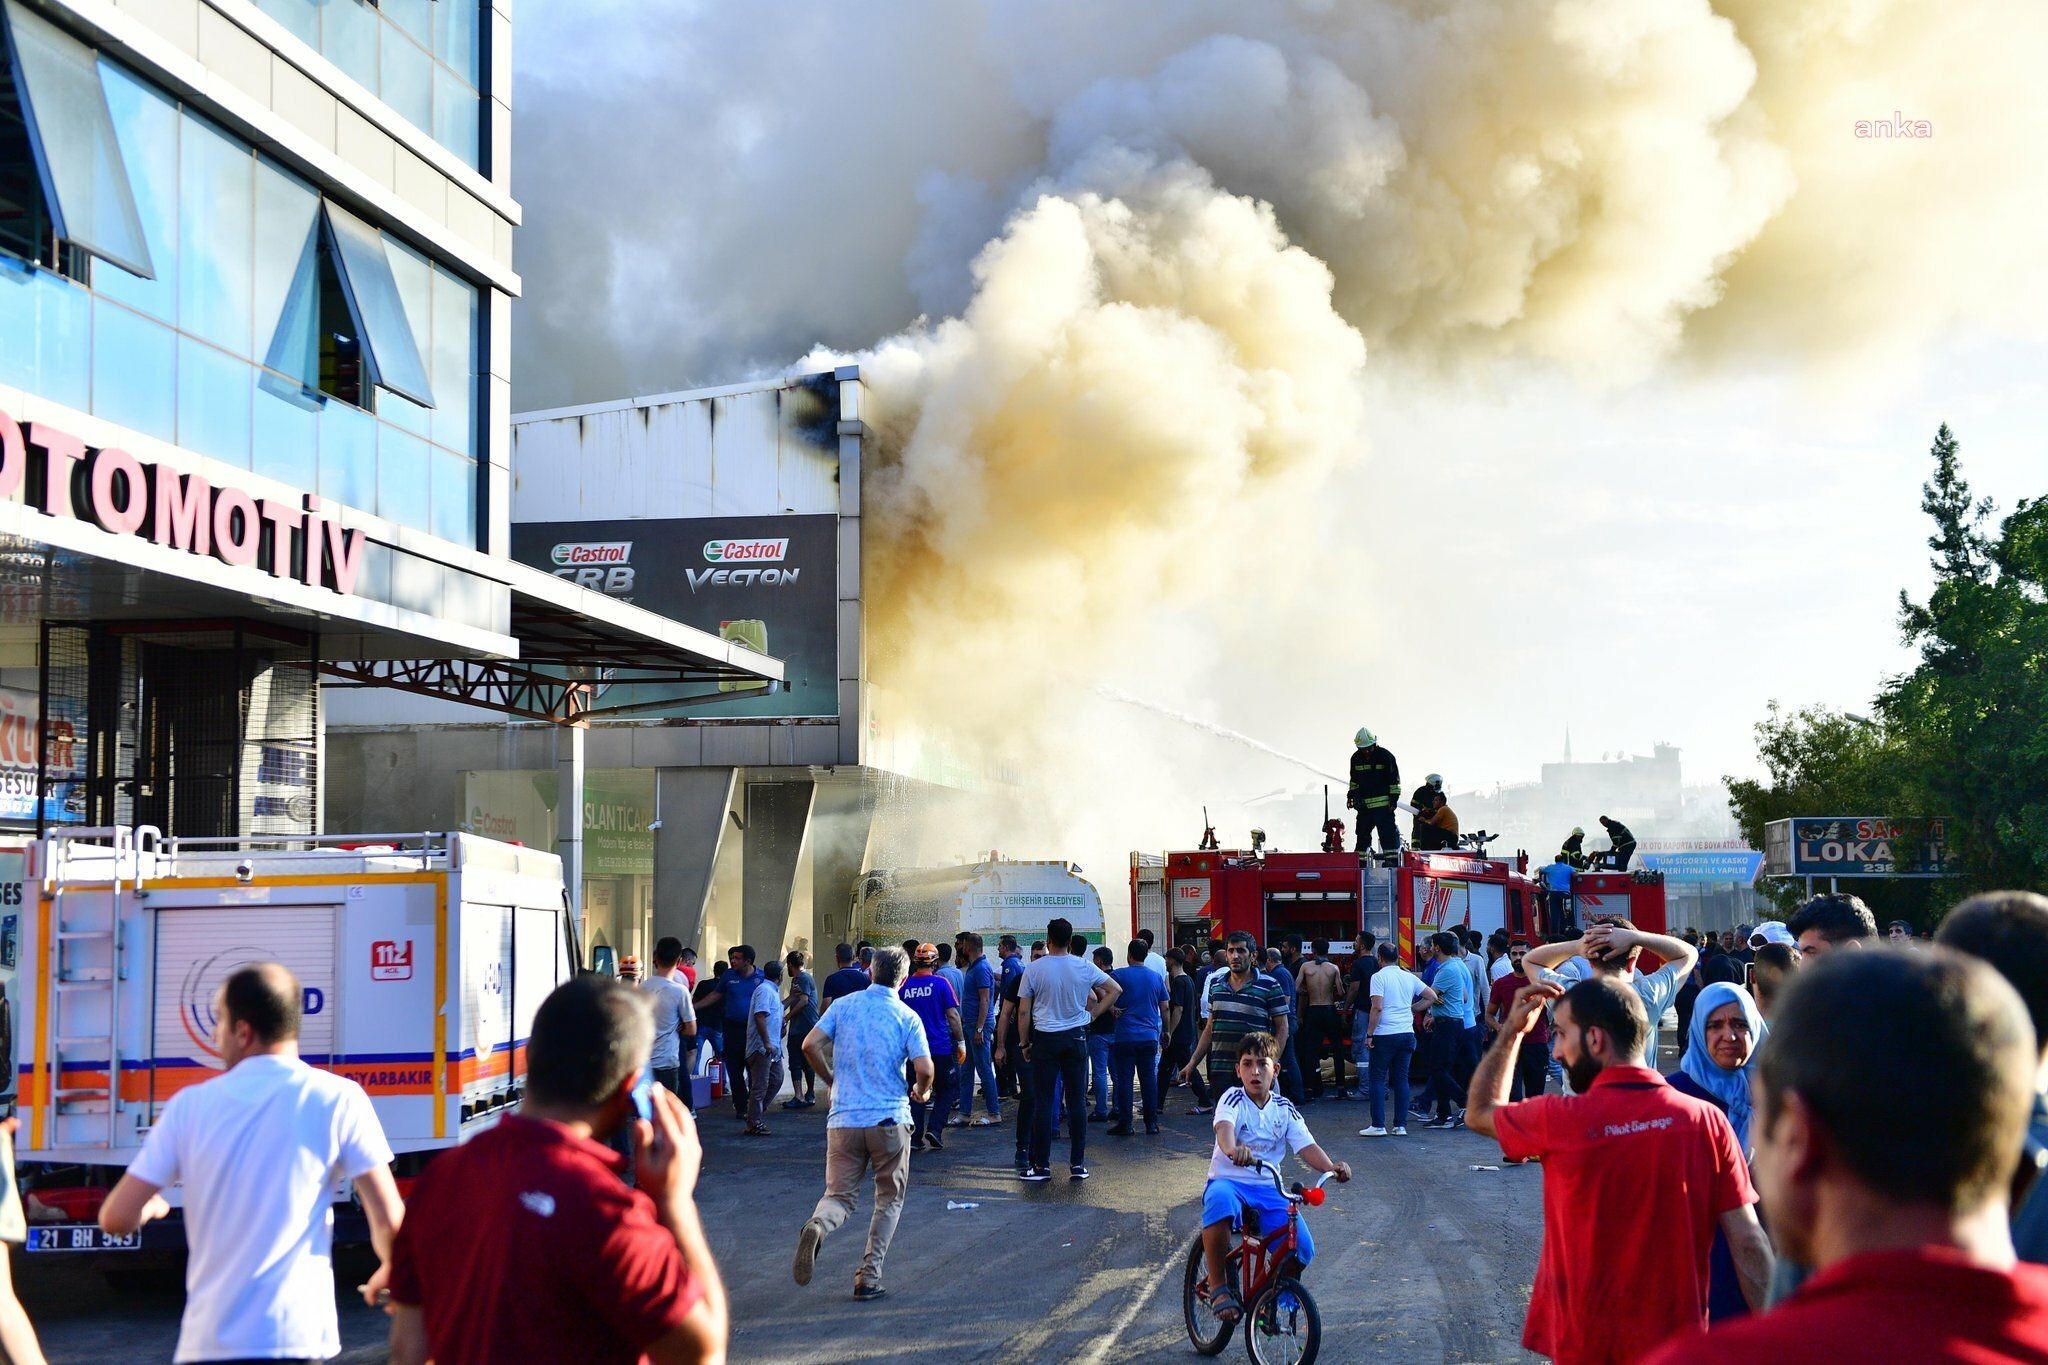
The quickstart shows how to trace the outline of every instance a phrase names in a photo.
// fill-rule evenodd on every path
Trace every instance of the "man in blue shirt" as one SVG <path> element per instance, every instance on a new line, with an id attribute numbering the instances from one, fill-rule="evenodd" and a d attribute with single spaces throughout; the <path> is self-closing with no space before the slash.
<path id="1" fill-rule="evenodd" d="M 1125 1137 L 1132 1134 L 1132 1073 L 1134 1068 L 1142 1093 L 1145 1130 L 1148 1135 L 1159 1134 L 1159 1050 L 1162 1038 L 1161 1009 L 1167 994 L 1166 984 L 1148 964 L 1150 946 L 1143 938 L 1131 940 L 1127 952 L 1127 965 L 1109 973 L 1121 989 L 1111 1043 L 1116 1119 L 1106 1133 Z"/>
<path id="2" fill-rule="evenodd" d="M 841 943 L 835 949 L 836 969 L 827 977 L 822 986 L 821 1012 L 830 1008 L 835 1000 L 864 990 L 872 983 L 867 973 L 855 964 L 855 949 L 851 944 Z"/>
<path id="3" fill-rule="evenodd" d="M 872 959 L 873 985 L 826 1011 L 803 1045 L 809 1062 L 830 1090 L 825 1193 L 801 1232 L 792 1272 L 797 1285 L 808 1285 L 822 1240 L 846 1221 L 855 1208 L 857 1184 L 865 1171 L 872 1169 L 875 1199 L 865 1254 L 855 1278 L 854 1299 L 864 1302 L 882 1297 L 881 1269 L 907 1190 L 910 1160 L 910 1100 L 929 1101 L 934 1074 L 926 1030 L 918 1015 L 899 999 L 896 991 L 906 965 L 899 948 L 875 948 Z M 903 1078 L 907 1064 L 913 1077 L 907 1096 Z"/>
<path id="4" fill-rule="evenodd" d="M 1019 943 L 1013 935 L 1005 934 L 999 940 L 1000 968 L 997 975 L 997 996 L 999 1023 L 998 1050 L 1006 1053 L 997 1068 L 999 1089 L 1004 1094 L 1013 1095 L 1021 1105 L 1024 1101 L 1020 1079 L 1021 1050 L 1017 1048 L 1003 1049 L 1000 1033 L 1000 1011 L 1003 1000 L 1017 1000 L 1025 965 Z"/>
<path id="5" fill-rule="evenodd" d="M 1437 966 L 1429 985 L 1439 998 L 1428 1010 L 1427 1046 L 1430 1058 L 1429 1088 L 1424 1101 L 1426 1108 L 1434 1098 L 1436 1115 L 1431 1127 L 1454 1128 L 1462 1122 L 1456 1073 L 1457 1060 L 1464 1041 L 1464 1032 L 1474 994 L 1472 979 L 1458 955 L 1458 937 L 1446 929 L 1433 935 L 1430 941 Z"/>
<path id="6" fill-rule="evenodd" d="M 1279 986 L 1286 1000 L 1288 1016 L 1293 1022 L 1282 1045 L 1279 1063 L 1279 1085 L 1283 1097 L 1297 1106 L 1305 1101 L 1303 1081 L 1294 1049 L 1299 1030 L 1298 984 L 1279 947 L 1265 949 L 1262 972 Z"/>
<path id="7" fill-rule="evenodd" d="M 955 1126 L 973 1120 L 974 1081 L 979 1077 L 986 1114 L 972 1126 L 993 1126 L 1001 1122 L 993 1060 L 997 1007 L 996 977 L 986 957 L 982 935 L 965 931 L 957 937 L 955 957 L 964 969 L 965 986 L 962 994 L 963 1020 L 967 1034 L 968 1064 L 959 1081 L 959 1113 Z"/>
<path id="8" fill-rule="evenodd" d="M 751 1008 L 754 992 L 765 979 L 757 969 L 755 948 L 741 943 L 728 951 L 729 970 L 721 979 L 717 995 L 721 1004 L 720 1013 L 724 1023 L 722 1042 L 727 1087 L 737 1116 L 744 1121 L 747 1117 L 747 1043 L 751 1022 Z"/>

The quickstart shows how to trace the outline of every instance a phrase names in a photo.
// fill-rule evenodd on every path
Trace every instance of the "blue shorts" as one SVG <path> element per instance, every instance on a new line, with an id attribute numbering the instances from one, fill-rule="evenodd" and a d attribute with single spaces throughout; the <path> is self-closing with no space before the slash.
<path id="1" fill-rule="evenodd" d="M 1210 1177 L 1204 1191 L 1202 1223 L 1205 1228 L 1227 1220 L 1235 1230 L 1243 1231 L 1245 1209 L 1255 1210 L 1259 1235 L 1272 1235 L 1285 1227 L 1288 1217 L 1289 1202 L 1267 1179 L 1255 1183 Z M 1296 1255 L 1304 1267 L 1313 1259 L 1314 1247 L 1307 1220 L 1298 1221 Z"/>

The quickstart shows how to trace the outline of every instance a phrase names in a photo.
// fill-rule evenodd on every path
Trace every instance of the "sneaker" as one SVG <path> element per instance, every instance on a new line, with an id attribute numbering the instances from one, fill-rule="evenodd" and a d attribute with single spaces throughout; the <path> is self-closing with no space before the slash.
<path id="1" fill-rule="evenodd" d="M 805 1102 L 799 1097 L 794 1097 L 790 1099 L 782 1102 L 780 1107 L 785 1110 L 799 1110 L 806 1107 Z"/>
<path id="2" fill-rule="evenodd" d="M 823 1239 L 823 1230 L 814 1219 L 806 1222 L 801 1232 L 793 1266 L 793 1276 L 796 1283 L 802 1287 L 811 1281 L 816 1256 Z"/>
<path id="3" fill-rule="evenodd" d="M 1029 1166 L 1019 1173 L 1019 1178 L 1027 1182 L 1038 1183 L 1050 1180 L 1050 1170 L 1044 1167 Z"/>
<path id="4" fill-rule="evenodd" d="M 1213 1106 L 1195 1105 L 1190 1107 L 1185 1111 L 1188 1116 L 1197 1116 L 1206 1115 L 1212 1112 Z"/>
<path id="5" fill-rule="evenodd" d="M 1105 1135 L 1118 1136 L 1131 1136 L 1135 1134 L 1133 1128 L 1125 1124 L 1115 1124 L 1105 1130 Z"/>
<path id="6" fill-rule="evenodd" d="M 1422 1126 L 1437 1130 L 1449 1130 L 1456 1126 L 1452 1118 L 1434 1119 Z"/>
<path id="7" fill-rule="evenodd" d="M 1111 1119 L 1109 1114 L 1099 1114 L 1089 1113 L 1087 1121 L 1091 1123 L 1106 1123 Z"/>
<path id="8" fill-rule="evenodd" d="M 877 1300 L 885 1296 L 887 1292 L 885 1288 L 879 1285 L 856 1284 L 852 1297 L 858 1302 L 867 1302 Z"/>
<path id="9" fill-rule="evenodd" d="M 943 1144 L 939 1136 L 935 1131 L 926 1135 L 925 1143 L 928 1150 L 935 1152 L 943 1150 Z"/>
<path id="10" fill-rule="evenodd" d="M 1070 1181 L 1084 1181 L 1090 1178 L 1090 1173 L 1086 1165 L 1075 1164 L 1070 1167 Z"/>
<path id="11" fill-rule="evenodd" d="M 949 1128 L 963 1128 L 969 1126 L 969 1120 L 964 1116 L 957 1115 L 946 1122 L 945 1126 Z"/>
<path id="12" fill-rule="evenodd" d="M 1359 1135 L 1363 1137 L 1381 1137 L 1387 1135 L 1388 1130 L 1383 1127 L 1371 1126 L 1359 1130 Z"/>
<path id="13" fill-rule="evenodd" d="M 1408 1129 L 1404 1126 L 1397 1126 L 1389 1130 L 1388 1135 L 1393 1136 L 1404 1137 L 1408 1135 Z"/>
<path id="14" fill-rule="evenodd" d="M 1157 1123 L 1146 1125 L 1145 1131 L 1146 1135 L 1160 1135 L 1162 1130 Z"/>

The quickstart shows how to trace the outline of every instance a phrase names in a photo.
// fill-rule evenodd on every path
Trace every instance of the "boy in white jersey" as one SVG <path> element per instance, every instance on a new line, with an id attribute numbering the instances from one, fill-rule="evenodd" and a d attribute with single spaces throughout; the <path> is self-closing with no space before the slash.
<path id="1" fill-rule="evenodd" d="M 1204 1200 L 1202 1238 L 1211 1286 L 1227 1286 L 1226 1265 L 1231 1233 L 1243 1225 L 1245 1210 L 1255 1211 L 1260 1234 L 1271 1234 L 1286 1225 L 1289 1203 L 1268 1174 L 1255 1168 L 1259 1160 L 1279 1169 L 1291 1150 L 1313 1171 L 1335 1174 L 1339 1182 L 1348 1182 L 1352 1172 L 1347 1163 L 1331 1161 L 1314 1139 L 1296 1107 L 1275 1092 L 1279 1048 L 1272 1033 L 1253 1032 L 1240 1041 L 1236 1072 L 1238 1083 L 1218 1100 L 1214 1113 L 1215 1142 Z M 1228 1322 L 1241 1317 L 1242 1307 L 1227 1287 L 1213 1292 L 1210 1301 L 1219 1319 Z M 1305 1267 L 1314 1254 L 1306 1222 L 1298 1225 L 1296 1256 Z"/>

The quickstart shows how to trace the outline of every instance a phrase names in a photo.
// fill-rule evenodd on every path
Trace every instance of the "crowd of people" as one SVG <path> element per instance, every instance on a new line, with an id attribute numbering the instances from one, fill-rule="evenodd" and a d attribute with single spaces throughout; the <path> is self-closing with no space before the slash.
<path id="1" fill-rule="evenodd" d="M 877 1300 L 917 1151 L 941 1151 L 957 1126 L 1010 1130 L 1021 1181 L 1045 1183 L 1063 1123 L 1070 1181 L 1085 1180 L 1091 1123 L 1122 1139 L 1157 1133 L 1166 1094 L 1180 1086 L 1217 1132 L 1201 1219 L 1214 1284 L 1232 1226 L 1282 1214 L 1256 1164 L 1296 1153 L 1313 1169 L 1351 1177 L 1311 1136 L 1303 1106 L 1366 1096 L 1370 1139 L 1402 1135 L 1411 1117 L 1496 1139 L 1505 1163 L 1543 1163 L 1543 1234 L 1522 1344 L 1562 1362 L 1789 1360 L 1822 1345 L 1887 1360 L 2048 1360 L 2048 1103 L 2048 897 L 2002 892 L 1965 900 L 1926 942 L 1846 895 L 1815 896 L 1788 918 L 1714 937 L 1653 935 L 1611 918 L 1545 945 L 1438 931 L 1413 972 L 1392 945 L 1359 939 L 1347 972 L 1322 941 L 1158 946 L 1142 933 L 1117 955 L 1052 919 L 1042 940 L 839 946 L 821 989 L 802 951 L 760 965 L 744 944 L 704 977 L 679 942 L 662 940 L 645 980 L 583 974 L 556 988 L 534 1015 L 519 1110 L 428 1164 L 401 1199 L 377 1115 L 361 1088 L 298 1057 L 300 984 L 275 963 L 237 969 L 213 1001 L 224 1076 L 174 1095 L 98 1215 L 107 1233 L 125 1236 L 169 1211 L 164 1191 L 179 1184 L 190 1264 L 178 1359 L 325 1358 L 340 1350 L 329 1260 L 331 1179 L 352 1181 L 380 1263 L 361 1293 L 390 1312 L 392 1359 L 452 1363 L 506 1359 L 718 1360 L 729 1335 L 725 1289 L 692 1197 L 702 1156 L 691 1106 L 705 1044 L 726 1068 L 735 1116 L 756 1134 L 787 1081 L 787 1110 L 827 1101 L 824 1191 L 798 1231 L 793 1279 L 810 1284 L 826 1241 L 855 1213 L 864 1180 L 875 1193 L 853 1298 Z M 34 1332 L 12 1299 L 0 1304 L 0 1335 L 12 1359 L 35 1359 Z M 1668 1008 L 1680 1021 L 1665 1062 L 1658 1030 Z M 1211 1307 L 1241 1314 L 1225 1289 Z"/>

